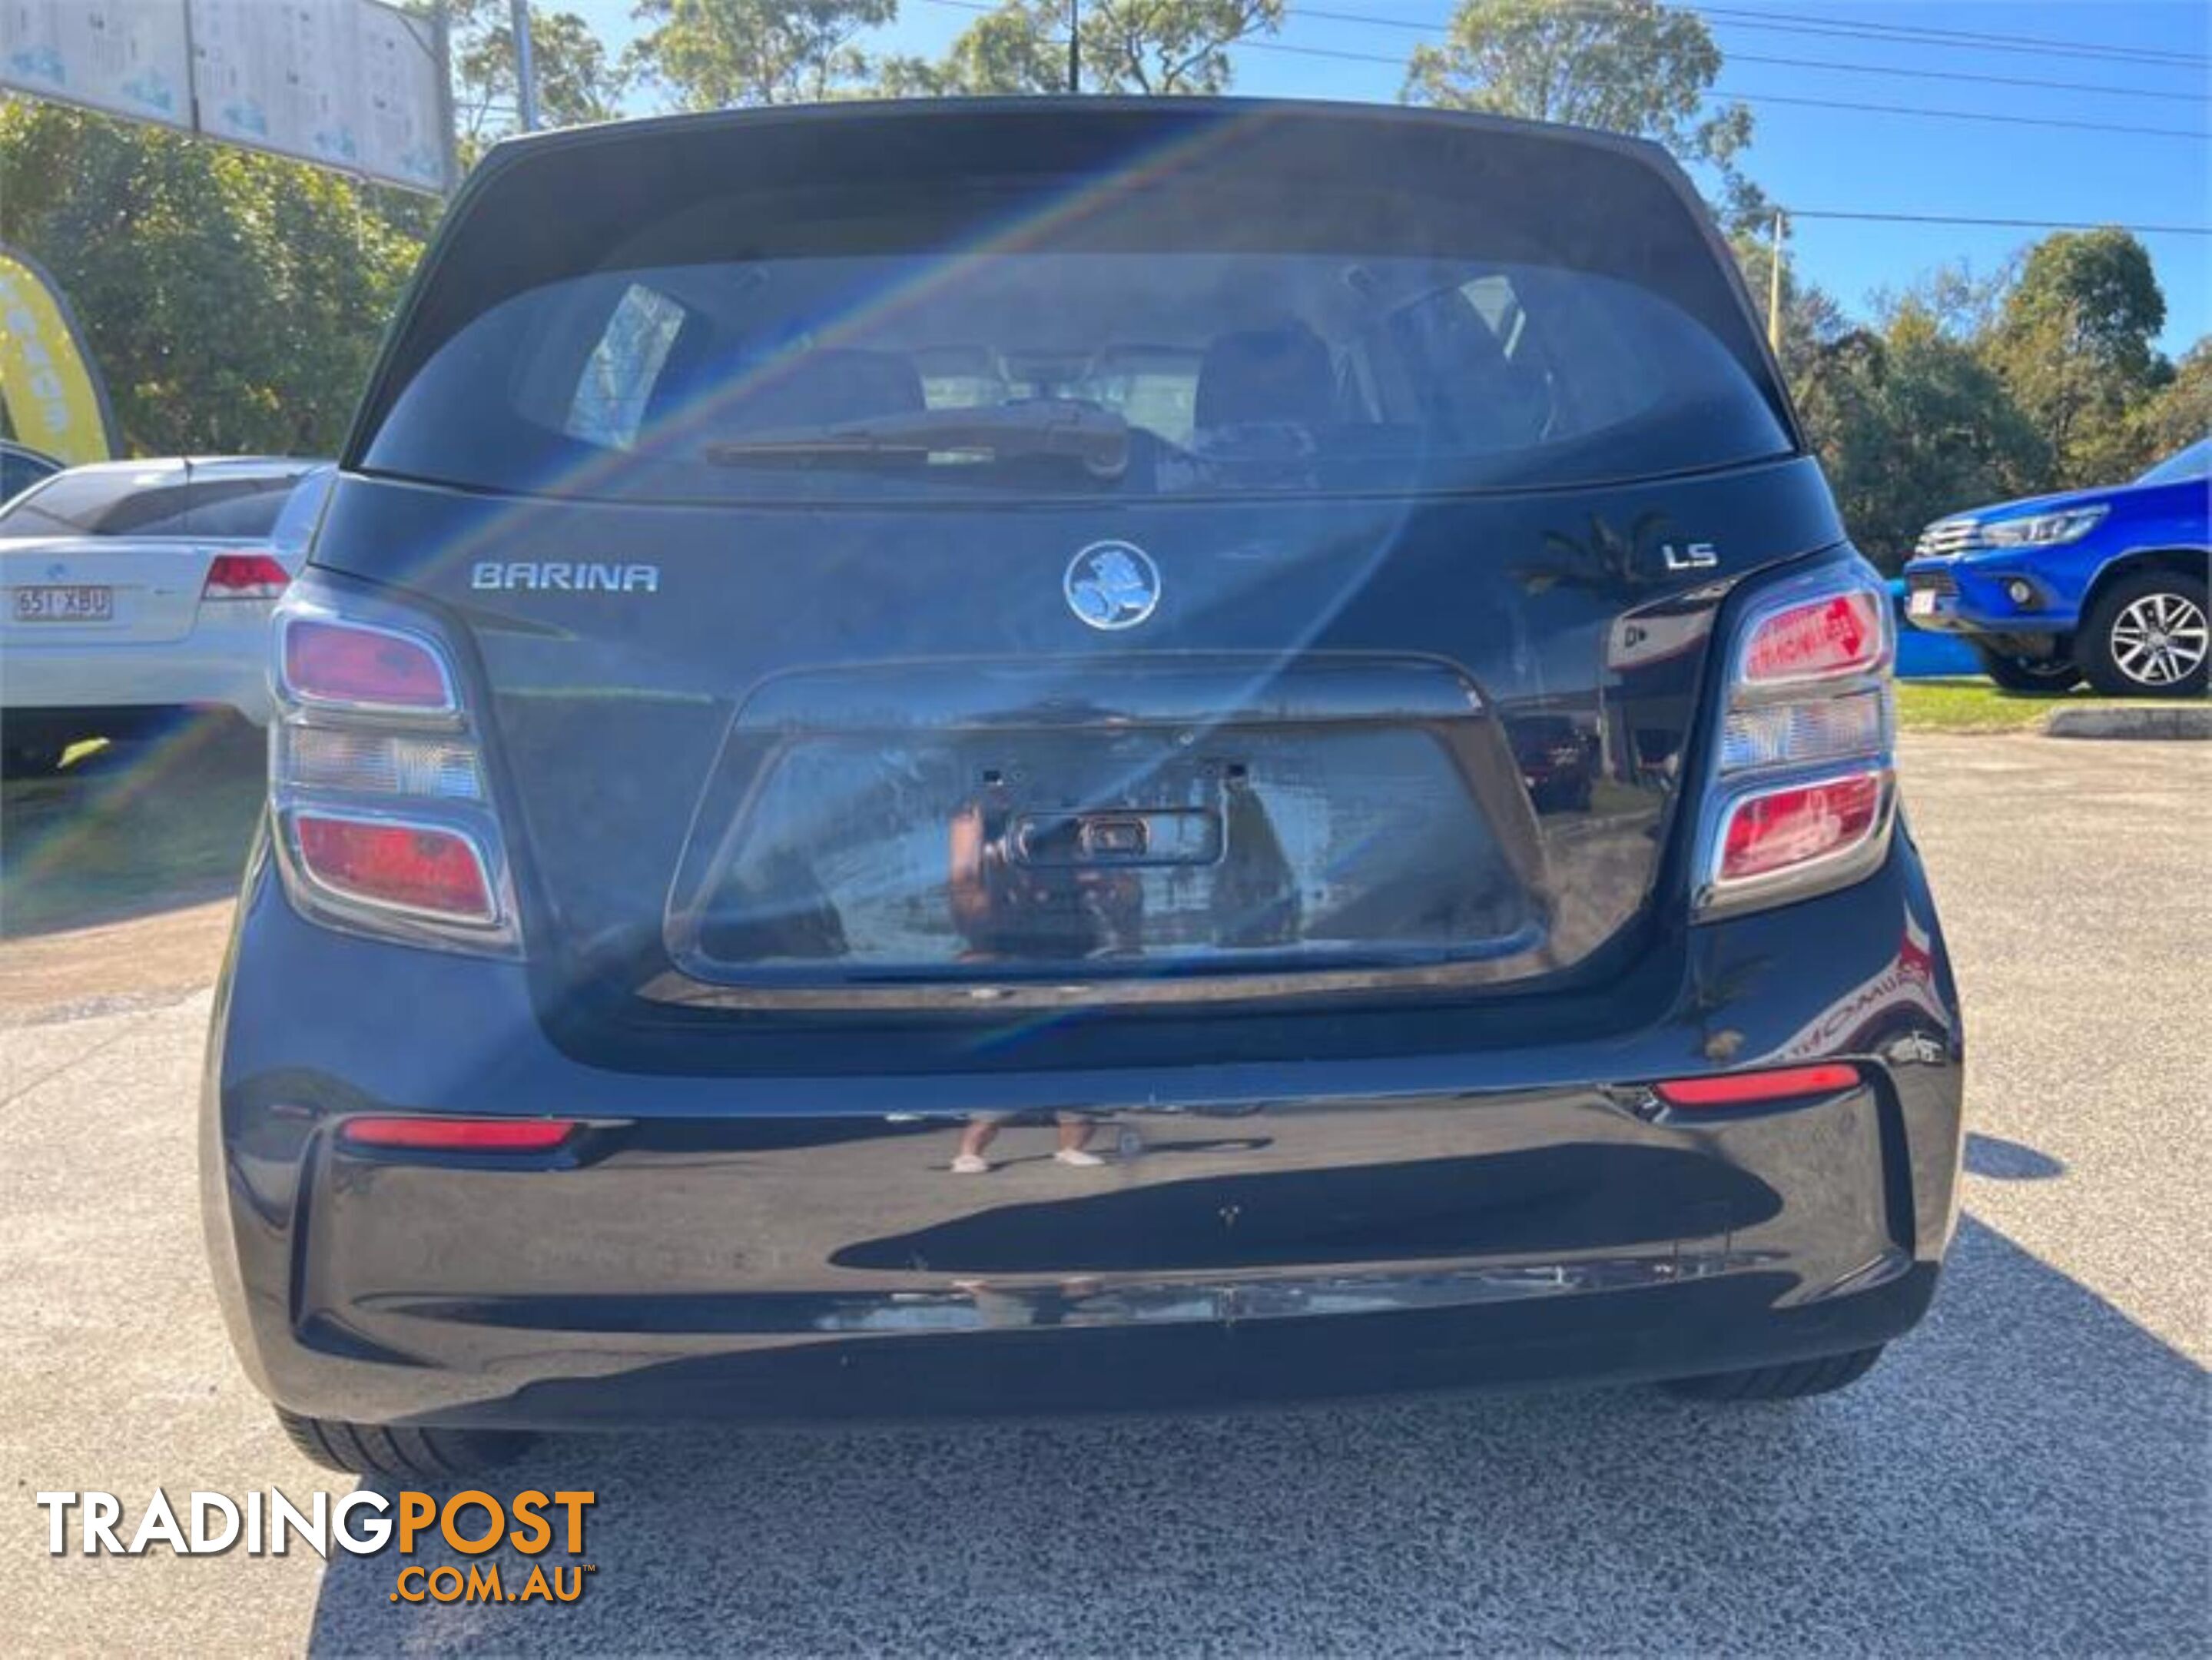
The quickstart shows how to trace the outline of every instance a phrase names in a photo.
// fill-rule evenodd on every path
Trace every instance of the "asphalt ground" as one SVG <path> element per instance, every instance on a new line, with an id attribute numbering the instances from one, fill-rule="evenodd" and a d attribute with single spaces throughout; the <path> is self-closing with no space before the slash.
<path id="1" fill-rule="evenodd" d="M 1972 1127 L 1965 1219 L 1933 1314 L 1867 1378 L 1843 1395 L 1795 1405 L 1714 1408 L 1627 1389 L 1426 1398 L 1177 1419 L 556 1438 L 491 1485 L 593 1489 L 587 1590 L 573 1607 L 395 1605 L 393 1558 L 49 1558 L 36 1490 L 110 1490 L 124 1499 L 126 1533 L 151 1491 L 347 1490 L 294 1455 L 228 1355 L 207 1286 L 195 1207 L 192 1112 L 209 997 L 220 933 L 203 906 L 0 943 L 0 1645 L 18 1651 L 617 1651 L 1360 1654 L 1463 1651 L 2136 1653 L 2212 1651 L 2212 1325 L 2204 1285 L 2212 1183 L 2205 860 L 2212 748 L 1982 736 L 1908 739 L 1903 758 L 1911 821 L 1930 863 L 1967 1006 Z"/>

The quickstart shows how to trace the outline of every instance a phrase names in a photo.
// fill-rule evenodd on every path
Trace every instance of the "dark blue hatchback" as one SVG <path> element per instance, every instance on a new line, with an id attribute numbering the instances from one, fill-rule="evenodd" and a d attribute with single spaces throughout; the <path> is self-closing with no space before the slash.
<path id="1" fill-rule="evenodd" d="M 1941 931 L 1897 789 L 1889 596 L 1845 537 L 1723 244 L 1664 153 L 1626 140 L 1468 116 L 1337 106 L 1029 100 L 750 112 L 556 133 L 499 147 L 454 204 L 388 347 L 277 636 L 269 803 L 216 1014 L 203 1121 L 205 1214 L 219 1296 L 242 1361 L 307 1453 L 359 1470 L 450 1472 L 538 1427 L 726 1418 L 1153 1407 L 1435 1384 L 1653 1379 L 1705 1399 L 1798 1397 L 1850 1383 L 1929 1306 L 1956 1213 L 1963 1037 Z"/>
<path id="2" fill-rule="evenodd" d="M 2059 693 L 2087 678 L 2099 691 L 2117 696 L 2202 694 L 2208 682 L 2207 578 L 2212 438 L 2185 447 L 2126 485 L 2007 502 L 1948 517 L 1927 527 L 1906 569 L 1908 621 L 1918 628 L 1963 635 L 1972 642 L 1991 678 L 2009 690 Z"/>

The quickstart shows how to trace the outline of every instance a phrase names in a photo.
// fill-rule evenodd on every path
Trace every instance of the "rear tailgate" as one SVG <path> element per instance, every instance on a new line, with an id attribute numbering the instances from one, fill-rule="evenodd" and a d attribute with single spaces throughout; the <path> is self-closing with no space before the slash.
<path id="1" fill-rule="evenodd" d="M 1593 969 L 1648 909 L 1692 739 L 1714 610 L 1742 573 L 1840 539 L 1825 485 L 1802 458 L 1736 289 L 1678 178 L 1640 149 L 1514 126 L 1392 114 L 1107 105 L 722 119 L 526 148 L 471 189 L 392 346 L 313 559 L 429 601 L 469 643 L 490 711 L 532 958 L 556 986 L 690 1018 L 1126 1002 L 1186 1004 L 1437 986 L 1472 993 Z M 1030 454 L 1039 410 L 1130 429 L 1124 458 Z M 968 411 L 981 435 L 907 453 L 881 435 L 935 411 Z M 1388 175 L 1407 196 L 1376 212 L 1373 180 Z"/>
<path id="2" fill-rule="evenodd" d="M 1266 989 L 1251 978 L 1295 969 L 1494 986 L 1578 965 L 1634 920 L 1649 897 L 1693 724 L 1712 616 L 1732 575 L 1836 539 L 1824 490 L 1804 463 L 1717 480 L 1635 488 L 1563 505 L 1547 496 L 1403 508 L 1370 503 L 1156 507 L 1104 521 L 1153 554 L 1162 596 L 1139 647 L 1083 627 L 1063 599 L 1062 567 L 1103 528 L 1095 508 L 1027 514 L 985 535 L 969 515 L 921 511 L 829 515 L 500 502 L 391 483 L 342 484 L 325 546 L 465 546 L 482 559 L 426 566 L 416 587 L 463 621 L 482 660 L 538 903 L 529 944 L 566 958 L 568 974 L 704 1007 L 856 1006 L 1056 999 L 1069 982 L 1171 982 L 1176 998 Z M 478 568 L 577 563 L 612 545 L 656 571 L 652 592 L 489 592 L 471 587 Z M 1586 739 L 1580 793 L 1536 789 L 1528 751 L 1553 747 L 1562 722 Z M 1731 550 L 1729 573 L 1668 574 L 1660 547 L 1677 526 Z M 1607 575 L 1586 538 L 1642 522 L 1642 550 Z M 963 868 L 963 836 L 1018 856 Z M 1112 836 L 1133 824 L 1145 845 L 1117 858 Z"/>

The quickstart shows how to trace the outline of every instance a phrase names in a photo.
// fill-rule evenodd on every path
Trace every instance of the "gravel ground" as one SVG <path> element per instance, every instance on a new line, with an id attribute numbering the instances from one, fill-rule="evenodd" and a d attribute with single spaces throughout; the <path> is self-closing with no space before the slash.
<path id="1" fill-rule="evenodd" d="M 0 1277 L 18 1289 L 0 1311 L 0 1465 L 17 1485 L 0 1524 L 0 1627 L 21 1651 L 618 1651 L 1368 1653 L 1452 1651 L 2203 1652 L 2212 1648 L 2206 1220 L 2212 1213 L 2203 988 L 2208 905 L 2202 854 L 2212 752 L 2193 746 L 1929 737 L 1905 746 L 1909 811 L 1933 868 L 1968 1006 L 1972 1129 L 1966 1219 L 1931 1319 L 1853 1390 L 1797 1407 L 1709 1408 L 1628 1390 L 1406 1401 L 1234 1416 L 883 1430 L 555 1439 L 495 1486 L 595 1488 L 589 1591 L 573 1608 L 395 1607 L 390 1559 L 49 1559 L 35 1489 L 111 1489 L 135 1511 L 152 1487 L 343 1491 L 292 1454 L 228 1357 L 206 1287 L 193 1203 L 191 1106 L 208 997 L 0 1028 L 0 1082 L 12 1144 L 0 1170 Z"/>

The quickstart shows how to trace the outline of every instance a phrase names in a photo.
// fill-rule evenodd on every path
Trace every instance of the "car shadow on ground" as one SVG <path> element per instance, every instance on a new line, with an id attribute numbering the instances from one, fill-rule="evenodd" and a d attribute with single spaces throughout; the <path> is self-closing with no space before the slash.
<path id="1" fill-rule="evenodd" d="M 2212 1638 L 2202 1577 L 2212 1531 L 2203 1474 L 2209 1400 L 2205 1371 L 2085 1288 L 1968 1219 L 1929 1323 L 1851 1391 L 1800 1404 L 1718 1408 L 1639 1389 L 1456 1396 L 1179 1418 L 555 1438 L 482 1484 L 503 1497 L 529 1487 L 595 1491 L 583 1558 L 595 1567 L 575 1604 L 482 1607 L 395 1604 L 396 1553 L 330 1561 L 312 1627 L 316 1652 L 562 1651 L 1270 1653 L 1579 1651 L 2203 1651 Z M 467 1560 L 437 1548 L 414 1561 L 500 1562 L 507 1587 L 521 1587 L 529 1563 L 505 1550 Z"/>
<path id="2" fill-rule="evenodd" d="M 264 789 L 264 739 L 260 730 L 232 717 L 183 718 L 160 736 L 82 753 L 58 775 L 8 780 L 0 787 L 0 879 L 8 897 L 0 912 L 0 938 L 16 939 L 118 921 L 228 897 L 235 893 Z"/>
<path id="3" fill-rule="evenodd" d="M 2024 1144 L 1978 1133 L 1970 1133 L 1966 1139 L 1963 1165 L 1968 1174 L 1996 1180 L 2010 1181 L 2042 1181 L 2063 1177 L 2066 1168 L 2063 1162 Z"/>

